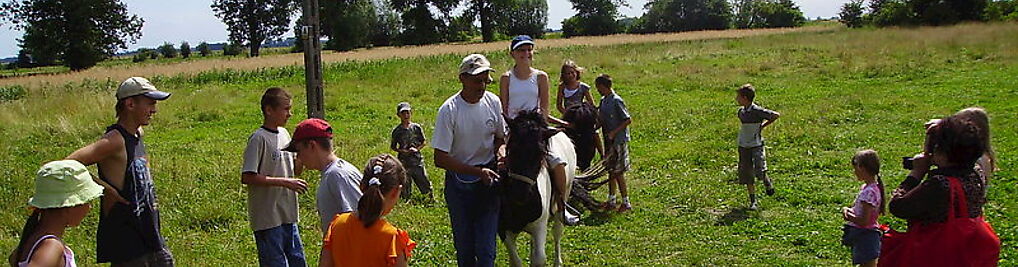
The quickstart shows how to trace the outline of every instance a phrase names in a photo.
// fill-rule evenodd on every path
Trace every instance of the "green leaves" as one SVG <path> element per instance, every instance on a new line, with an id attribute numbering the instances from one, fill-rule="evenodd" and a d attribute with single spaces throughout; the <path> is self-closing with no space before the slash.
<path id="1" fill-rule="evenodd" d="M 34 65 L 55 65 L 58 59 L 72 70 L 80 70 L 92 67 L 99 61 L 112 55 L 118 50 L 127 48 L 127 42 L 132 43 L 141 37 L 141 30 L 144 20 L 128 13 L 125 5 L 118 0 L 22 0 L 0 4 L 3 19 L 14 24 L 16 29 L 25 30 L 20 46 L 31 53 Z"/>
<path id="2" fill-rule="evenodd" d="M 230 42 L 248 46 L 250 50 L 250 56 L 257 57 L 263 40 L 279 37 L 289 29 L 290 17 L 296 10 L 297 2 L 290 0 L 214 0 L 211 6 L 217 17 L 221 19 L 228 27 Z"/>

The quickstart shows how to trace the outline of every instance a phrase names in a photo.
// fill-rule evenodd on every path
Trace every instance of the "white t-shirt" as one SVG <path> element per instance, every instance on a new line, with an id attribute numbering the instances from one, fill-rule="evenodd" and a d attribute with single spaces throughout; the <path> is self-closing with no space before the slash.
<path id="1" fill-rule="evenodd" d="M 293 153 L 280 150 L 290 142 L 290 136 L 285 128 L 277 128 L 274 132 L 265 128 L 258 128 L 249 138 L 243 157 L 242 173 L 255 173 L 272 177 L 294 177 L 294 157 Z M 247 185 L 249 223 L 253 231 L 263 230 L 298 221 L 297 193 L 284 187 L 276 186 Z"/>
<path id="2" fill-rule="evenodd" d="M 532 68 L 531 76 L 524 79 L 517 77 L 513 71 L 509 71 L 509 82 L 507 108 L 508 112 L 505 116 L 511 119 L 516 117 L 519 112 L 525 110 L 535 110 L 539 108 L 539 97 L 538 76 L 544 72 Z"/>
<path id="3" fill-rule="evenodd" d="M 338 214 L 355 211 L 358 203 L 362 195 L 359 185 L 362 179 L 362 174 L 357 168 L 345 160 L 340 159 L 327 165 L 321 174 L 321 179 L 316 194 L 316 203 L 321 222 L 322 233 L 326 233 L 332 219 Z"/>
<path id="4" fill-rule="evenodd" d="M 495 94 L 486 91 L 480 100 L 473 104 L 466 102 L 458 93 L 447 99 L 439 109 L 433 134 L 431 145 L 434 149 L 446 152 L 454 159 L 470 166 L 486 164 L 492 161 L 495 156 L 494 138 L 504 139 L 506 135 L 505 121 L 501 115 L 501 105 L 499 99 Z"/>

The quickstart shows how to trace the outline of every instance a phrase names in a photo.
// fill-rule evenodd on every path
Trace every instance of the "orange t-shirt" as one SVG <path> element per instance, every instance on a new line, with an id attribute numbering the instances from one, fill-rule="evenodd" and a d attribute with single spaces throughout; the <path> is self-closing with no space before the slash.
<path id="1" fill-rule="evenodd" d="M 416 245 L 414 241 L 410 239 L 408 233 L 396 228 L 382 218 L 366 229 L 362 222 L 352 213 L 337 214 L 330 224 L 322 246 L 331 252 L 334 263 L 338 266 L 394 266 L 398 257 L 398 252 L 402 251 L 408 261 L 411 256 L 411 252 Z"/>

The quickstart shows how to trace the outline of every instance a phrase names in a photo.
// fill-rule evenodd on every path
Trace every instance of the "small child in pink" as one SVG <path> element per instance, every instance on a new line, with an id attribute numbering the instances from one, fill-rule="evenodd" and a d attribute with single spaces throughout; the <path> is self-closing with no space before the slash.
<path id="1" fill-rule="evenodd" d="M 861 188 L 852 207 L 842 208 L 843 218 L 846 222 L 843 228 L 842 244 L 852 248 L 852 262 L 861 266 L 876 266 L 880 251 L 881 233 L 879 229 L 878 218 L 885 211 L 884 206 L 885 201 L 884 187 L 879 175 L 880 161 L 876 151 L 872 150 L 864 150 L 856 153 L 852 159 L 852 163 L 856 179 L 865 183 Z"/>

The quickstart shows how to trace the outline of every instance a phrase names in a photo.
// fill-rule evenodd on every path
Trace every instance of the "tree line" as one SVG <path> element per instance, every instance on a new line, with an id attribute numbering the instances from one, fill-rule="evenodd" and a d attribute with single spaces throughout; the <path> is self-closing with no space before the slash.
<path id="1" fill-rule="evenodd" d="M 479 36 L 483 42 L 502 40 L 523 33 L 540 39 L 547 32 L 548 6 L 546 0 L 332 0 L 320 2 L 319 16 L 322 35 L 329 40 L 322 46 L 326 49 L 341 51 L 378 46 L 415 45 L 467 41 Z M 19 40 L 19 66 L 25 67 L 63 64 L 73 70 L 87 69 L 140 39 L 144 19 L 130 13 L 120 0 L 10 0 L 0 4 L 0 21 L 25 32 Z M 786 27 L 802 25 L 805 20 L 799 8 L 790 0 L 685 0 L 652 0 L 645 6 L 646 14 L 638 18 L 627 18 L 620 15 L 619 8 L 628 4 L 623 0 L 570 0 L 576 15 L 562 21 L 564 37 L 626 33 L 648 33 L 740 28 Z M 263 42 L 293 31 L 301 39 L 304 18 L 300 13 L 303 2 L 298 0 L 213 0 L 209 8 L 225 25 L 229 33 L 229 44 L 224 49 L 225 54 L 239 54 L 244 47 L 249 56 L 259 56 Z M 208 44 L 202 43 L 194 50 L 185 42 L 178 47 L 167 43 L 155 49 L 140 48 L 131 59 L 136 62 L 157 58 L 189 57 L 192 51 L 208 56 Z M 302 51 L 302 43 L 298 41 L 294 52 Z"/>
<path id="2" fill-rule="evenodd" d="M 839 20 L 847 26 L 852 28 L 867 26 L 885 27 L 890 26 L 917 26 L 926 25 L 933 26 L 946 25 L 969 21 L 1018 21 L 1018 1 L 1014 0 L 868 0 L 854 0 L 843 5 L 839 14 Z"/>

